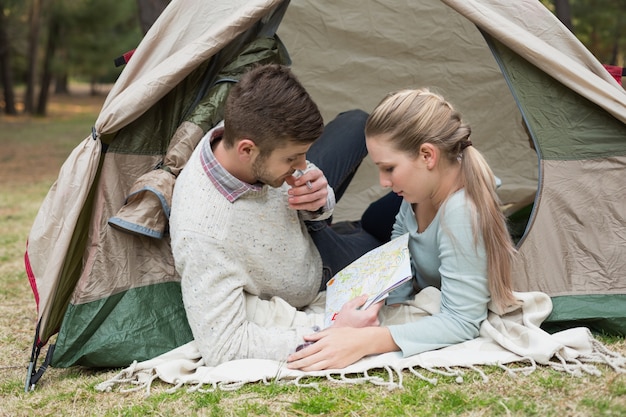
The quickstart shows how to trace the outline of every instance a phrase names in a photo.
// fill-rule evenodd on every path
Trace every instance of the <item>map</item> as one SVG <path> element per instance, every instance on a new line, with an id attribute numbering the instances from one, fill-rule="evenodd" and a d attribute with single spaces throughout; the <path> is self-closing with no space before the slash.
<path id="1" fill-rule="evenodd" d="M 370 251 L 336 274 L 327 284 L 325 315 L 325 323 L 326 327 L 330 326 L 345 303 L 362 294 L 368 294 L 369 298 L 361 308 L 366 309 L 371 305 L 386 298 L 388 293 L 412 277 L 408 247 L 408 233 L 394 239 L 383 245 Z"/>

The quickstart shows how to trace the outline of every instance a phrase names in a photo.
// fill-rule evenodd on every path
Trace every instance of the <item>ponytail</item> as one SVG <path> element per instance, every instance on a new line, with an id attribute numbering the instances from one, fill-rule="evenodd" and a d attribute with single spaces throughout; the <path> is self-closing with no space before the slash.
<path id="1" fill-rule="evenodd" d="M 494 303 L 501 309 L 518 304 L 511 290 L 512 286 L 511 274 L 513 258 L 516 251 L 507 227 L 506 218 L 500 208 L 500 201 L 496 191 L 495 176 L 481 153 L 472 146 L 468 146 L 460 152 L 462 176 L 466 195 L 475 207 L 475 212 L 473 228 L 475 235 L 479 232 L 483 239 L 487 258 L 487 272 L 489 289 Z"/>

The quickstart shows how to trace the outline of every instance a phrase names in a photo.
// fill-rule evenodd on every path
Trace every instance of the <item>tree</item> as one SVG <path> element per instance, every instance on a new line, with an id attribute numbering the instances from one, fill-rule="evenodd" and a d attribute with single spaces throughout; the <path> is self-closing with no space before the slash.
<path id="1" fill-rule="evenodd" d="M 11 54 L 9 38 L 7 32 L 7 27 L 5 15 L 5 5 L 4 1 L 0 0 L 0 72 L 1 82 L 4 94 L 4 110 L 6 114 L 14 115 L 17 114 L 13 82 L 13 70 L 11 64 Z"/>
<path id="2" fill-rule="evenodd" d="M 69 65 L 65 51 L 64 44 L 64 39 L 70 29 L 76 25 L 77 19 L 77 11 L 83 7 L 82 3 L 69 0 L 54 0 L 49 3 L 47 12 L 46 27 L 47 27 L 40 86 L 39 97 L 37 105 L 36 114 L 43 116 L 46 114 L 47 103 L 51 85 L 53 80 L 56 80 L 55 93 L 69 93 L 68 84 L 67 85 L 68 77 Z"/>
<path id="3" fill-rule="evenodd" d="M 555 14 L 559 19 L 569 30 L 573 32 L 572 18 L 570 4 L 569 0 L 555 0 Z"/>
<path id="4" fill-rule="evenodd" d="M 26 91 L 24 98 L 24 110 L 28 113 L 33 113 L 34 107 L 34 97 L 36 84 L 39 38 L 41 16 L 41 12 L 43 0 L 32 0 L 28 17 L 28 26 L 29 30 L 28 35 L 28 45 L 27 58 L 28 62 Z"/>
<path id="5" fill-rule="evenodd" d="M 626 24 L 626 19 L 624 13 L 626 9 L 626 0 L 541 0 L 544 5 L 554 12 L 561 22 L 568 27 L 601 63 L 620 66 L 625 66 L 624 60 L 626 55 L 626 34 L 623 29 Z"/>
<path id="6" fill-rule="evenodd" d="M 40 87 L 40 92 L 36 110 L 36 114 L 43 117 L 46 113 L 48 97 L 53 76 L 53 69 L 52 67 L 61 29 L 59 18 L 53 14 L 53 16 L 49 22 L 49 27 L 43 62 L 43 66 Z"/>
<path id="7" fill-rule="evenodd" d="M 142 38 L 137 21 L 137 4 L 133 2 L 121 2 L 113 0 L 83 0 L 83 6 L 74 10 L 72 26 L 64 36 L 64 43 L 72 77 L 85 79 L 91 83 L 93 95 L 97 93 L 96 88 L 97 84 L 114 82 L 121 70 L 114 65 L 114 59 L 124 53 L 136 47 Z M 106 15 L 106 19 L 101 18 Z"/>
<path id="8" fill-rule="evenodd" d="M 43 57 L 40 79 L 39 99 L 37 105 L 36 114 L 45 115 L 51 84 L 56 80 L 56 91 L 68 92 L 67 83 L 69 77 L 88 80 L 91 86 L 91 94 L 96 95 L 98 82 L 113 82 L 119 74 L 119 70 L 114 67 L 113 60 L 119 53 L 135 47 L 141 38 L 137 22 L 136 4 L 125 2 L 118 2 L 114 0 L 47 0 L 46 18 L 44 21 L 45 45 L 41 50 Z"/>
<path id="9" fill-rule="evenodd" d="M 170 0 L 137 0 L 139 15 L 140 26 L 144 36 L 153 24 L 162 12 L 167 6 L 170 2 Z"/>
<path id="10" fill-rule="evenodd" d="M 112 64 L 115 58 L 136 47 L 141 39 L 171 0 L 143 0 L 129 1 L 109 0 L 0 0 L 0 84 L 3 90 L 4 112 L 14 113 L 19 108 L 13 88 L 25 84 L 24 105 L 26 112 L 33 113 L 37 83 L 40 87 L 36 111 L 44 114 L 51 83 L 55 83 L 56 91 L 67 91 L 68 80 L 82 79 L 92 83 L 94 94 L 97 83 L 113 83 L 121 70 Z M 626 53 L 626 14 L 626 0 L 541 0 L 577 37 L 602 63 L 623 66 Z"/>

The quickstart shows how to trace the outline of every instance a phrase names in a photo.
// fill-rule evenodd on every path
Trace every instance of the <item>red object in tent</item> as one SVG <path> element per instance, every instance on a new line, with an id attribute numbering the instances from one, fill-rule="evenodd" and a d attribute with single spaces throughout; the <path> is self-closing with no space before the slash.
<path id="1" fill-rule="evenodd" d="M 114 62 L 116 67 L 118 67 L 127 64 L 130 59 L 135 51 L 135 49 L 134 49 L 125 53 L 121 56 L 115 59 Z"/>
<path id="2" fill-rule="evenodd" d="M 618 66 L 604 64 L 605 69 L 609 72 L 620 85 L 624 85 L 622 83 L 622 77 L 626 75 L 626 68 L 625 68 Z"/>

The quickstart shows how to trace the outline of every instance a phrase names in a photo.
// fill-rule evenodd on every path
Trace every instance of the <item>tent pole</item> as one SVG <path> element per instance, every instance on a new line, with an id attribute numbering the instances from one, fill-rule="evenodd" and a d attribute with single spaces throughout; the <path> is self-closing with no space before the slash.
<path id="1" fill-rule="evenodd" d="M 35 335 L 32 348 L 30 361 L 29 364 L 24 388 L 26 393 L 30 391 L 30 390 L 34 389 L 34 383 L 31 382 L 35 373 L 34 369 L 40 353 L 41 348 L 38 343 L 39 337 L 39 333 L 40 325 L 41 321 L 39 321 L 36 328 Z"/>
<path id="2" fill-rule="evenodd" d="M 39 337 L 39 332 L 40 326 L 38 323 L 36 330 L 29 364 L 24 388 L 25 392 L 28 392 L 34 390 L 36 384 L 47 369 L 51 362 L 56 344 L 49 344 L 44 361 L 37 371 L 35 370 L 40 353 L 43 346 L 40 342 Z"/>

